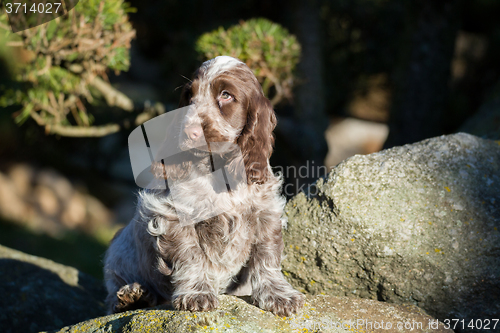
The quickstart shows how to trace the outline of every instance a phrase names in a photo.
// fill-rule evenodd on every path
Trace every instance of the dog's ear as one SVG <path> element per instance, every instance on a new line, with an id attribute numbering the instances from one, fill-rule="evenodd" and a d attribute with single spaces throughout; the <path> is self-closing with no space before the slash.
<path id="1" fill-rule="evenodd" d="M 247 114 L 247 122 L 237 142 L 242 152 L 248 184 L 254 183 L 261 184 L 268 180 L 270 173 L 268 166 L 268 161 L 273 151 L 274 139 L 272 132 L 276 125 L 276 117 L 270 101 L 263 95 L 259 88 L 249 100 Z"/>

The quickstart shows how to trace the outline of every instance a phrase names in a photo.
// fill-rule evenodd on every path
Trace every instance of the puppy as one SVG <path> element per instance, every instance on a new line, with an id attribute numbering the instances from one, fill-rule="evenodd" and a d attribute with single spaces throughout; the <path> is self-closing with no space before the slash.
<path id="1" fill-rule="evenodd" d="M 180 106 L 189 108 L 180 126 L 179 143 L 184 152 L 182 162 L 174 163 L 167 161 L 154 164 L 153 171 L 157 177 L 173 181 L 166 189 L 152 189 L 139 191 L 137 211 L 131 222 L 115 236 L 106 254 L 104 272 L 108 294 L 107 303 L 110 314 L 170 302 L 179 310 L 210 311 L 218 307 L 218 294 L 250 294 L 254 304 L 279 316 L 288 316 L 296 312 L 303 306 L 305 297 L 285 280 L 280 267 L 284 245 L 282 237 L 284 198 L 280 195 L 281 179 L 273 174 L 269 163 L 274 141 L 272 132 L 277 122 L 270 101 L 264 97 L 261 87 L 253 73 L 242 61 L 226 56 L 221 56 L 203 63 L 194 75 L 194 79 L 184 87 Z M 222 159 L 228 173 L 237 178 L 243 174 L 244 180 L 231 188 L 217 185 L 213 173 L 217 159 Z M 215 216 L 202 215 L 208 211 L 220 212 Z M 187 217 L 193 223 L 180 223 Z M 238 174 L 239 166 L 244 172 Z"/>

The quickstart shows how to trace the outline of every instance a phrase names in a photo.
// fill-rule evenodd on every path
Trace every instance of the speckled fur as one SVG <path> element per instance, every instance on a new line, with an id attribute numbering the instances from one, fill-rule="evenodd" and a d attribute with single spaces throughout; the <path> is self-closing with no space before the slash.
<path id="1" fill-rule="evenodd" d="M 290 316 L 304 305 L 304 296 L 290 286 L 282 274 L 280 266 L 282 258 L 283 244 L 281 231 L 283 224 L 282 216 L 285 200 L 281 195 L 281 179 L 272 173 L 269 163 L 273 142 L 272 132 L 276 121 L 270 102 L 263 96 L 262 90 L 250 69 L 238 60 L 228 57 L 219 57 L 203 64 L 186 90 L 190 92 L 180 106 L 191 104 L 198 109 L 198 114 L 208 141 L 237 143 L 241 150 L 248 182 L 229 192 L 215 191 L 209 180 L 202 180 L 196 174 L 208 164 L 207 158 L 195 158 L 190 163 L 190 177 L 177 190 L 182 202 L 174 202 L 168 190 L 144 190 L 139 193 L 137 211 L 133 219 L 113 240 L 106 254 L 104 272 L 108 293 L 107 304 L 110 313 L 170 302 L 179 310 L 206 311 L 215 309 L 218 305 L 217 295 L 222 293 L 239 294 L 250 293 L 255 304 L 280 316 Z M 199 196 L 211 196 L 222 214 L 197 223 L 186 225 L 180 224 L 178 214 L 183 210 L 204 209 L 196 206 Z M 236 84 L 222 83 L 223 87 L 235 96 L 230 105 L 216 104 L 218 91 L 211 86 L 212 81 L 233 80 Z"/>

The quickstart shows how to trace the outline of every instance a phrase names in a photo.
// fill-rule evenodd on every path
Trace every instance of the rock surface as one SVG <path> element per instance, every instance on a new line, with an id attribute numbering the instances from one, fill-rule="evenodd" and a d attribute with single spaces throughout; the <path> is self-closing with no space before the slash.
<path id="1" fill-rule="evenodd" d="M 376 301 L 363 299 L 338 298 L 329 296 L 309 297 L 303 309 L 295 316 L 286 318 L 278 317 L 249 304 L 245 300 L 232 296 L 220 296 L 220 305 L 217 310 L 210 312 L 194 313 L 182 311 L 176 311 L 162 307 L 157 307 L 152 310 L 138 310 L 94 319 L 61 329 L 59 333 L 94 332 L 110 332 L 125 333 L 160 332 L 167 333 L 190 332 L 232 332 L 236 333 L 283 332 L 310 332 L 337 333 L 349 331 L 362 332 L 385 332 L 389 333 L 404 332 L 423 332 L 444 333 L 453 331 L 445 329 L 443 324 L 436 321 L 415 306 L 387 304 Z"/>
<path id="2" fill-rule="evenodd" d="M 284 273 L 296 288 L 309 293 L 368 298 L 395 303 L 412 303 L 424 309 L 431 315 L 440 319 L 463 319 L 498 318 L 500 310 L 500 143 L 461 133 L 453 135 L 439 137 L 369 155 L 352 157 L 339 165 L 307 195 L 301 193 L 287 203 L 288 228 L 284 233 L 286 258 L 283 263 Z"/>
<path id="3" fill-rule="evenodd" d="M 102 300 L 106 293 L 100 282 L 70 267 L 0 246 L 0 290 L 4 296 L 0 302 L 0 326 L 3 332 L 34 332 L 55 330 L 59 332 L 188 332 L 246 332 L 250 333 L 265 332 L 343 332 L 347 331 L 366 332 L 410 332 L 414 331 L 440 333 L 453 332 L 414 305 L 402 305 L 390 304 L 365 299 L 325 296 L 309 296 L 305 306 L 297 315 L 287 318 L 278 317 L 249 304 L 250 297 L 219 296 L 220 306 L 216 311 L 202 313 L 196 312 L 176 311 L 165 305 L 150 309 L 140 310 L 100 317 L 105 312 Z"/>
<path id="4" fill-rule="evenodd" d="M 50 260 L 33 256 L 1 246 L 0 247 L 0 292 L 2 296 L 0 300 L 0 325 L 2 333 L 37 332 L 44 330 L 52 330 L 105 314 L 103 299 L 106 293 L 101 282 L 73 268 L 56 263 Z"/>
<path id="5" fill-rule="evenodd" d="M 72 268 L 0 246 L 0 289 L 4 296 L 0 302 L 0 326 L 3 332 L 34 332 L 57 329 L 61 332 L 344 332 L 451 332 L 417 307 L 440 319 L 496 319 L 500 313 L 500 144 L 461 133 L 427 140 L 365 156 L 356 156 L 347 160 L 334 169 L 326 180 L 320 180 L 309 196 L 299 194 L 287 204 L 288 226 L 284 233 L 286 258 L 283 263 L 283 271 L 293 285 L 304 292 L 329 295 L 309 295 L 305 307 L 295 316 L 288 318 L 277 317 L 248 303 L 249 299 L 221 295 L 219 308 L 213 312 L 197 313 L 175 311 L 165 306 L 100 317 L 105 312 L 102 300 L 106 293 L 101 283 Z"/>

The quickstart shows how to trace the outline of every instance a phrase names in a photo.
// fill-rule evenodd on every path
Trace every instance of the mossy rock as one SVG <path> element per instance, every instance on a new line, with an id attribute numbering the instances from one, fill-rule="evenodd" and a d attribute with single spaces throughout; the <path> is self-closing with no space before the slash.
<path id="1" fill-rule="evenodd" d="M 1 331 L 7 333 L 32 332 L 38 332 L 42 330 L 52 330 L 105 314 L 105 308 L 103 303 L 106 293 L 102 282 L 83 273 L 74 268 L 56 263 L 50 260 L 26 254 L 0 245 L 0 291 L 3 296 L 0 301 L 0 323 Z"/>
<path id="2" fill-rule="evenodd" d="M 304 307 L 298 314 L 291 317 L 278 317 L 247 303 L 248 299 L 243 299 L 232 296 L 219 296 L 220 305 L 217 310 L 209 312 L 194 312 L 176 311 L 163 306 L 150 310 L 138 310 L 94 319 L 61 329 L 58 333 L 97 332 L 137 333 L 148 332 L 162 332 L 166 333 L 189 332 L 267 333 L 278 332 L 328 332 L 337 333 L 349 331 L 360 332 L 370 331 L 370 326 L 383 324 L 386 329 L 390 323 L 391 328 L 383 331 L 389 333 L 414 331 L 418 328 L 418 332 L 453 332 L 445 329 L 443 323 L 439 324 L 420 309 L 411 305 L 407 306 L 388 304 L 370 300 L 317 296 L 308 298 Z M 429 323 L 437 326 L 429 328 Z"/>
<path id="3" fill-rule="evenodd" d="M 321 179 L 309 194 L 301 193 L 288 202 L 286 209 L 289 223 L 284 233 L 286 259 L 283 263 L 283 270 L 289 281 L 298 289 L 306 293 L 361 297 L 389 302 L 416 304 L 438 319 L 465 319 L 496 318 L 500 312 L 500 176 L 500 142 L 485 140 L 468 134 L 460 133 L 430 139 L 368 155 L 351 157 L 332 170 L 327 179 Z"/>

